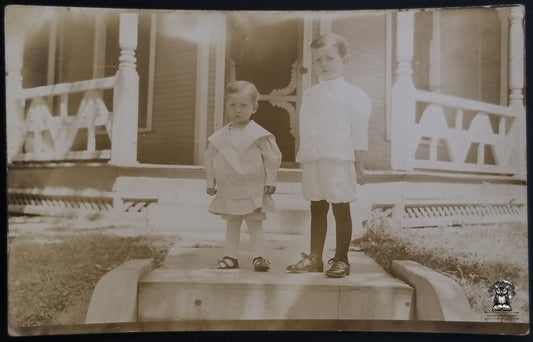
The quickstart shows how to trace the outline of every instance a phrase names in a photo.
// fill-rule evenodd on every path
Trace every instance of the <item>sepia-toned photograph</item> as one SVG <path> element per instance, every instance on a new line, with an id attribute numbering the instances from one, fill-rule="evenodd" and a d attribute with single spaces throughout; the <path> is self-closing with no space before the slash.
<path id="1" fill-rule="evenodd" d="M 5 103 L 7 162 L 7 324 L 9 336 L 202 331 L 351 331 L 457 333 L 524 335 L 530 330 L 525 84 L 525 8 L 522 4 L 473 7 L 343 10 L 197 10 L 10 5 L 5 8 Z"/>

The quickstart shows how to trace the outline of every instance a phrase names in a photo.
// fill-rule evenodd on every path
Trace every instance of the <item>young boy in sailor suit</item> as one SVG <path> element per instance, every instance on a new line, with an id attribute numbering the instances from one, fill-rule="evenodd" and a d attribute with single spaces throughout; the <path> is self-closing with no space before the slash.
<path id="1" fill-rule="evenodd" d="M 207 192 L 210 196 L 215 196 L 209 207 L 211 213 L 219 215 L 226 220 L 226 238 L 224 246 L 225 255 L 211 268 L 218 269 L 234 269 L 239 267 L 238 256 L 240 229 L 243 219 L 246 223 L 250 234 L 251 249 L 254 254 L 253 265 L 255 271 L 268 271 L 271 263 L 265 258 L 264 237 L 262 222 L 266 217 L 265 212 L 274 210 L 274 203 L 271 196 L 276 189 L 277 172 L 281 162 L 281 153 L 272 134 L 250 119 L 251 115 L 257 111 L 259 94 L 253 83 L 245 81 L 236 81 L 226 85 L 225 108 L 229 123 L 208 138 L 208 146 L 205 157 Z"/>

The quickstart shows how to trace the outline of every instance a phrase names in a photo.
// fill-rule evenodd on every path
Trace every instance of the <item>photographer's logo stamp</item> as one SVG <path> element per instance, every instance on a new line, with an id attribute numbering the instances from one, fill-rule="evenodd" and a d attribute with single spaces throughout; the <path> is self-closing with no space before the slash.
<path id="1" fill-rule="evenodd" d="M 515 287 L 511 282 L 504 280 L 497 281 L 490 287 L 489 292 L 493 299 L 492 312 L 507 311 L 512 311 L 511 302 L 510 304 L 511 299 L 515 296 Z"/>

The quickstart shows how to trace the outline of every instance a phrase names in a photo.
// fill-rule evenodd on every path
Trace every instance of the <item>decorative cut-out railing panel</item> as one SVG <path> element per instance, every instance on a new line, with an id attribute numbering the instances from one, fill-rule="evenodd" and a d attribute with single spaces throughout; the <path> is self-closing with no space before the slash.
<path id="1" fill-rule="evenodd" d="M 115 87 L 115 77 L 103 78 L 24 89 L 21 92 L 21 98 L 24 102 L 24 120 L 21 135 L 20 145 L 13 161 L 45 161 L 109 159 L 111 154 L 112 119 L 112 113 L 108 108 L 104 100 L 104 92 Z M 75 96 L 81 95 L 81 99 L 74 113 L 69 112 L 69 100 Z M 97 137 L 105 137 L 104 143 L 98 144 Z"/>
<path id="2" fill-rule="evenodd" d="M 519 141 L 517 114 L 512 112 L 510 107 L 495 105 L 426 91 L 416 90 L 416 107 L 421 109 L 418 114 L 419 118 L 416 122 L 412 138 L 416 145 L 413 167 L 420 169 L 488 173 L 513 174 L 517 172 L 517 165 L 514 165 L 511 156 Z"/>

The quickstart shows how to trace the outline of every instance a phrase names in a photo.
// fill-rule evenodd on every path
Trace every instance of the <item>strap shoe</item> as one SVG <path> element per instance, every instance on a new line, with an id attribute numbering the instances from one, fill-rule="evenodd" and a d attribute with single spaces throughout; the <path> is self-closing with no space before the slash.
<path id="1" fill-rule="evenodd" d="M 254 267 L 254 271 L 265 272 L 269 270 L 270 268 L 270 262 L 266 259 L 262 257 L 255 257 L 252 262 L 252 263 Z"/>

